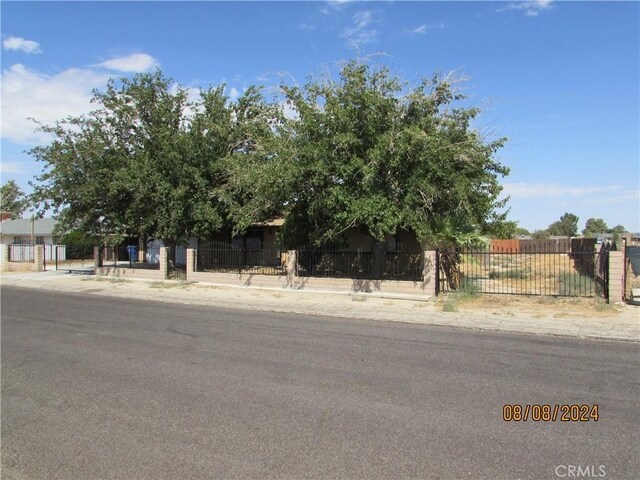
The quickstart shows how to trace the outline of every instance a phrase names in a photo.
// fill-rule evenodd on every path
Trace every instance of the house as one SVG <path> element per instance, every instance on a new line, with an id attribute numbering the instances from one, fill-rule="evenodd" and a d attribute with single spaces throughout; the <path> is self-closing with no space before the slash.
<path id="1" fill-rule="evenodd" d="M 218 245 L 230 245 L 233 249 L 253 251 L 263 250 L 268 251 L 280 250 L 278 246 L 278 233 L 284 225 L 284 218 L 277 218 L 252 224 L 242 236 L 232 237 L 231 229 L 227 228 L 206 240 L 201 239 L 197 242 L 198 248 L 219 248 Z M 371 236 L 355 228 L 350 228 L 344 234 L 343 245 L 337 250 L 352 251 L 372 251 L 374 242 Z M 421 252 L 421 246 L 414 235 L 407 231 L 401 231 L 397 235 L 388 237 L 385 243 L 386 251 L 394 252 L 399 250 Z"/>
<path id="2" fill-rule="evenodd" d="M 0 223 L 0 243 L 5 245 L 12 244 L 37 244 L 42 245 L 55 243 L 55 239 L 53 232 L 56 225 L 56 220 L 51 218 L 42 218 L 40 219 L 18 219 L 6 220 Z"/>

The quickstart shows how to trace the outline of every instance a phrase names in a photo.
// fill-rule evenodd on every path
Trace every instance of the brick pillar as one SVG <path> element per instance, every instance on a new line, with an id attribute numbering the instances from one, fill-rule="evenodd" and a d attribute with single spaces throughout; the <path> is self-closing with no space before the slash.
<path id="1" fill-rule="evenodd" d="M 287 275 L 287 285 L 291 287 L 295 286 L 296 281 L 297 277 L 297 250 L 288 250 L 287 253 L 286 269 Z"/>
<path id="2" fill-rule="evenodd" d="M 99 270 L 102 265 L 101 262 L 100 251 L 100 247 L 98 246 L 94 246 L 93 250 L 94 266 L 94 273 L 97 274 L 99 273 Z"/>
<path id="3" fill-rule="evenodd" d="M 0 270 L 4 271 L 8 268 L 9 260 L 9 245 L 1 244 L 0 247 Z"/>
<path id="4" fill-rule="evenodd" d="M 608 303 L 618 303 L 623 302 L 624 290 L 624 252 L 620 251 L 609 251 L 609 258 L 608 283 Z"/>
<path id="5" fill-rule="evenodd" d="M 423 280 L 422 285 L 425 294 L 432 296 L 436 294 L 436 264 L 437 266 L 436 257 L 436 252 L 432 250 L 426 250 L 422 252 L 424 257 L 423 272 Z"/>
<path id="6" fill-rule="evenodd" d="M 168 253 L 169 249 L 168 247 L 161 247 L 159 250 L 159 254 L 160 274 L 163 279 L 167 279 L 169 270 L 169 257 Z"/>
<path id="7" fill-rule="evenodd" d="M 39 272 L 44 271 L 44 245 L 34 245 L 34 271 Z"/>
<path id="8" fill-rule="evenodd" d="M 186 253 L 186 281 L 189 281 L 196 268 L 195 261 L 197 257 L 196 254 L 197 250 L 191 248 L 187 248 Z"/>

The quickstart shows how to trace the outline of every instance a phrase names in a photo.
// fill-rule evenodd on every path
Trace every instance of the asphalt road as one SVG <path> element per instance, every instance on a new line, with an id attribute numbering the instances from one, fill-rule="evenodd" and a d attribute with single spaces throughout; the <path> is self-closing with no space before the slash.
<path id="1" fill-rule="evenodd" d="M 640 467 L 640 350 L 638 344 L 478 332 L 445 328 L 188 306 L 2 287 L 2 340 L 2 478 L 32 479 L 343 478 L 509 478 L 569 478 L 570 465 L 599 478 L 638 478 Z M 599 422 L 504 422 L 502 405 L 511 404 L 599 404 Z"/>

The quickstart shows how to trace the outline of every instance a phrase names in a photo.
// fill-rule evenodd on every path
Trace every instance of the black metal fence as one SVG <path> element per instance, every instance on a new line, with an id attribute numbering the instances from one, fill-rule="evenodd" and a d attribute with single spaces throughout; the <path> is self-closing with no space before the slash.
<path id="1" fill-rule="evenodd" d="M 297 253 L 297 275 L 303 277 L 325 277 L 359 279 L 386 280 L 400 280 L 421 281 L 423 277 L 423 259 L 421 253 L 391 252 L 381 251 L 377 252 L 367 251 L 355 251 L 300 249 Z"/>
<path id="2" fill-rule="evenodd" d="M 94 251 L 94 246 L 87 244 L 44 244 L 44 270 L 53 270 L 86 271 L 92 270 L 95 266 Z"/>
<path id="3" fill-rule="evenodd" d="M 198 248 L 197 253 L 196 271 L 203 272 L 276 275 L 282 275 L 286 274 L 286 253 L 276 249 L 251 250 L 232 248 L 230 245 L 229 248 Z"/>
<path id="4" fill-rule="evenodd" d="M 28 263 L 33 263 L 35 256 L 35 245 L 31 244 L 11 244 L 8 246 L 9 252 L 9 262 Z"/>
<path id="5" fill-rule="evenodd" d="M 169 279 L 180 280 L 186 280 L 186 247 L 182 246 L 169 247 L 167 252 L 168 258 L 168 266 L 167 275 Z"/>
<path id="6" fill-rule="evenodd" d="M 583 297 L 606 296 L 607 284 L 606 271 L 607 251 L 598 252 L 594 250 L 590 251 L 560 253 L 556 252 L 513 252 L 467 251 L 438 251 L 437 256 L 437 280 L 438 294 L 454 291 L 465 291 L 471 293 L 478 293 Z"/>
<path id="7" fill-rule="evenodd" d="M 100 258 L 101 266 L 108 267 L 146 269 L 160 269 L 160 247 L 150 248 L 142 252 L 138 250 L 137 246 L 129 245 L 128 246 L 106 247 L 101 247 L 100 252 Z"/>

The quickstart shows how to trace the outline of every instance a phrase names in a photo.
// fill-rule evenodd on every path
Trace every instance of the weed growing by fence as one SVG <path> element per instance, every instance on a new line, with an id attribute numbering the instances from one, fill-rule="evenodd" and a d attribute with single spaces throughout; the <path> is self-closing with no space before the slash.
<path id="1" fill-rule="evenodd" d="M 529 269 L 522 269 L 514 268 L 507 270 L 491 270 L 488 275 L 490 279 L 510 278 L 511 279 L 526 279 L 530 278 L 531 273 Z"/>
<path id="2" fill-rule="evenodd" d="M 581 292 L 593 290 L 596 284 L 592 278 L 581 274 L 577 272 L 563 272 L 558 276 L 559 292 L 559 296 L 572 296 L 579 295 Z"/>

